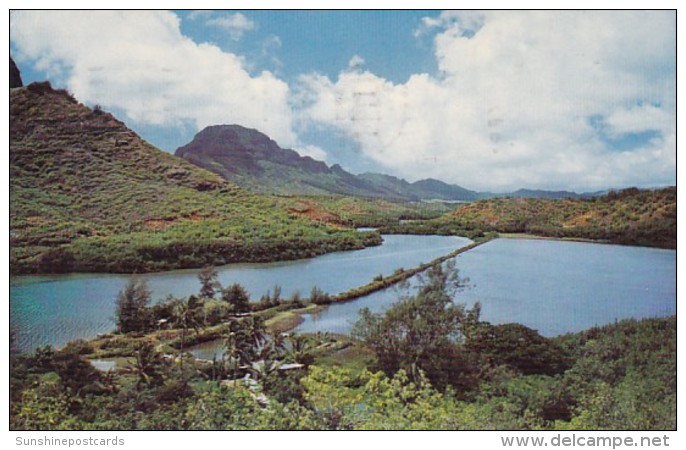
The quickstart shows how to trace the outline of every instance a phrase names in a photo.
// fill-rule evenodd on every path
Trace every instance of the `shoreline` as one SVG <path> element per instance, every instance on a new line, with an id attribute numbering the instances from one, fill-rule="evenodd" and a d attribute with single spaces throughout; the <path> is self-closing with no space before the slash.
<path id="1" fill-rule="evenodd" d="M 259 311 L 253 311 L 251 315 L 262 316 L 267 316 L 264 321 L 265 328 L 270 332 L 283 333 L 291 332 L 304 322 L 304 314 L 316 314 L 325 310 L 332 304 L 349 302 L 377 291 L 391 287 L 435 266 L 497 238 L 495 235 L 490 235 L 435 259 L 428 263 L 409 269 L 404 270 L 378 281 L 373 281 L 367 284 L 333 296 L 331 302 L 327 304 L 320 304 L 310 303 L 300 308 L 277 311 L 278 306 Z M 220 336 L 223 324 L 219 324 L 210 332 L 206 332 L 201 336 L 191 337 L 187 341 L 185 351 L 195 346 L 222 340 Z M 176 342 L 168 342 L 172 347 L 176 347 Z"/>
<path id="2" fill-rule="evenodd" d="M 575 237 L 552 237 L 538 234 L 518 233 L 498 233 L 498 238 L 518 240 L 544 240 L 557 241 L 576 242 L 600 244 L 620 245 L 622 244 L 615 244 L 607 240 L 599 240 L 587 238 Z"/>
<path id="3" fill-rule="evenodd" d="M 344 303 L 351 302 L 381 290 L 387 289 L 435 266 L 486 243 L 498 238 L 498 236 L 490 235 L 455 250 L 445 255 L 439 257 L 429 262 L 410 269 L 406 269 L 379 280 L 373 281 L 365 285 L 351 289 L 345 292 L 332 296 L 330 302 L 326 304 L 317 305 L 318 308 L 304 308 L 288 311 L 290 315 L 281 319 L 274 317 L 269 325 L 280 332 L 289 332 L 294 330 L 304 321 L 303 314 L 313 314 L 324 311 L 330 304 Z"/>
<path id="4" fill-rule="evenodd" d="M 597 239 L 569 236 L 562 237 L 539 235 L 541 234 L 532 234 L 521 232 L 523 233 L 497 233 L 499 238 L 517 240 L 544 240 L 566 242 L 571 242 L 586 243 L 604 245 L 613 245 L 627 247 L 652 248 L 652 249 L 671 250 L 676 251 L 676 247 L 655 245 L 642 245 L 630 242 L 620 242 L 604 239 Z"/>

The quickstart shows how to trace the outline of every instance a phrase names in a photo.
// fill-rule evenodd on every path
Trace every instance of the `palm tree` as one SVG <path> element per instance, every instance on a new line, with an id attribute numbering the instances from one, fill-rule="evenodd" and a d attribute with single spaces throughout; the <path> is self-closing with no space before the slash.
<path id="1" fill-rule="evenodd" d="M 249 365 L 252 361 L 250 349 L 246 344 L 246 340 L 240 329 L 236 331 L 229 331 L 224 340 L 224 352 L 222 360 L 228 376 L 233 379 L 237 378 L 240 374 L 240 368 Z"/>
<path id="2" fill-rule="evenodd" d="M 264 321 L 260 317 L 254 316 L 249 316 L 241 322 L 244 326 L 246 337 L 256 352 L 263 346 L 266 340 Z"/>
<path id="3" fill-rule="evenodd" d="M 134 373 L 138 376 L 138 380 L 136 384 L 136 389 L 140 392 L 142 385 L 152 385 L 157 386 L 163 384 L 164 380 L 160 370 L 163 363 L 161 356 L 150 342 L 145 342 L 138 345 L 134 362 L 131 368 Z"/>
<path id="4" fill-rule="evenodd" d="M 288 350 L 288 358 L 297 363 L 308 365 L 312 363 L 314 359 L 311 353 L 315 347 L 310 339 L 302 335 L 296 334 L 288 335 L 289 352 Z"/>
<path id="5" fill-rule="evenodd" d="M 271 333 L 268 341 L 271 345 L 271 347 L 276 355 L 282 356 L 286 349 L 286 334 L 278 332 Z"/>
<path id="6" fill-rule="evenodd" d="M 265 379 L 278 370 L 281 365 L 280 361 L 272 359 L 262 359 L 258 361 L 252 362 L 248 370 L 253 377 L 256 381 L 263 380 Z"/>
<path id="7" fill-rule="evenodd" d="M 198 312 L 198 303 L 195 297 L 191 296 L 187 300 L 177 299 L 173 300 L 173 320 L 174 326 L 182 328 L 182 334 L 181 351 L 182 353 L 185 346 L 187 332 L 189 328 L 193 328 L 196 334 L 196 338 L 200 333 L 200 329 L 203 325 L 203 321 Z"/>

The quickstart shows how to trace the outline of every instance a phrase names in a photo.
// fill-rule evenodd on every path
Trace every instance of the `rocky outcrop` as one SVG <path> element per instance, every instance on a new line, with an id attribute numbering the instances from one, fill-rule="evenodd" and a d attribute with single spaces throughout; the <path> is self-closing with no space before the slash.
<path id="1" fill-rule="evenodd" d="M 9 63 L 9 70 L 10 84 L 10 88 L 22 87 L 23 85 L 20 72 L 18 67 L 10 56 Z"/>

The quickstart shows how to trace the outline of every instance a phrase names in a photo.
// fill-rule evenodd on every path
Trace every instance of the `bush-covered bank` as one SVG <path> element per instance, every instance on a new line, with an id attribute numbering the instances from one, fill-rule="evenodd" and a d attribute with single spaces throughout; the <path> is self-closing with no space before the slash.
<path id="1" fill-rule="evenodd" d="M 417 295 L 405 297 L 385 314 L 364 313 L 356 328 L 355 339 L 327 335 L 303 336 L 267 332 L 263 318 L 287 307 L 302 307 L 297 298 L 255 314 L 236 313 L 237 305 L 243 304 L 237 289 L 230 287 L 215 292 L 215 298 L 191 297 L 161 305 L 150 313 L 171 318 L 163 323 L 151 316 L 147 325 L 156 329 L 104 336 L 89 342 L 73 342 L 59 352 L 45 347 L 29 355 L 11 354 L 10 389 L 10 427 L 15 430 L 226 429 L 290 429 L 319 430 L 392 429 L 479 429 L 670 430 L 676 428 L 676 317 L 628 321 L 549 339 L 519 324 L 492 325 L 480 320 L 478 306 L 470 310 L 452 302 L 452 289 L 460 286 L 458 274 L 437 266 L 429 270 Z M 198 361 L 184 353 L 195 336 L 219 336 L 224 342 L 224 355 L 212 361 Z M 89 358 L 117 357 L 118 367 L 109 373 L 94 369 Z M 121 295 L 133 299 L 145 297 L 145 288 L 133 287 Z M 203 320 L 218 322 L 205 328 Z M 212 286 L 212 276 L 203 288 Z"/>
<path id="2" fill-rule="evenodd" d="M 294 232 L 285 233 L 279 238 L 256 238 L 184 236 L 152 236 L 148 233 L 129 233 L 75 241 L 71 244 L 47 250 L 37 260 L 15 260 L 11 265 L 12 274 L 33 273 L 102 272 L 119 273 L 142 273 L 185 268 L 196 268 L 209 265 L 216 266 L 239 262 L 269 262 L 309 258 L 336 251 L 354 250 L 379 245 L 384 242 L 378 232 L 357 232 L 353 230 L 337 230 L 330 233 L 324 232 L 320 235 L 304 236 Z"/>
<path id="3" fill-rule="evenodd" d="M 407 280 L 412 277 L 449 260 L 462 253 L 466 252 L 495 238 L 496 234 L 490 233 L 477 238 L 477 241 L 453 251 L 445 255 L 411 269 L 398 269 L 392 274 L 386 277 L 379 275 L 370 283 L 330 297 L 330 302 L 333 303 L 351 301 L 370 294 L 387 288 Z"/>
<path id="4" fill-rule="evenodd" d="M 442 230 L 450 227 L 507 233 L 523 233 L 558 238 L 580 238 L 619 244 L 647 246 L 665 248 L 676 248 L 676 187 L 654 190 L 642 190 L 630 188 L 592 199 L 561 199 L 557 200 L 543 199 L 503 198 L 485 200 L 463 205 L 440 218 L 421 225 L 431 229 Z"/>

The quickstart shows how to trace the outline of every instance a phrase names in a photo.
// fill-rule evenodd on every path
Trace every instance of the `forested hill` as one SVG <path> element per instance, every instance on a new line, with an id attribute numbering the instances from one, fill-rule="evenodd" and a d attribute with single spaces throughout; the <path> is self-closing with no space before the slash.
<path id="1" fill-rule="evenodd" d="M 440 218 L 439 222 L 464 228 L 511 233 L 528 233 L 552 237 L 563 237 L 584 238 L 609 241 L 614 243 L 676 248 L 676 187 L 670 187 L 657 190 L 642 190 L 631 188 L 592 199 L 561 199 L 501 198 L 484 200 L 462 206 Z"/>
<path id="2" fill-rule="evenodd" d="M 143 140 L 116 118 L 97 107 L 91 109 L 79 103 L 67 91 L 54 89 L 46 82 L 10 89 L 10 263 L 12 273 L 68 271 L 99 271 L 138 272 L 232 262 L 298 258 L 346 248 L 357 248 L 377 242 L 379 238 L 316 224 L 305 218 L 298 218 L 277 206 L 274 200 L 249 193 L 216 175 L 159 150 Z"/>
<path id="3" fill-rule="evenodd" d="M 282 148 L 262 132 L 237 125 L 218 125 L 208 127 L 197 134 L 192 141 L 176 150 L 176 155 L 190 162 L 220 175 L 224 178 L 252 191 L 261 193 L 291 195 L 347 195 L 409 201 L 425 199 L 460 200 L 475 200 L 478 194 L 456 185 L 451 185 L 435 180 L 423 180 L 411 183 L 393 176 L 369 173 L 360 175 L 351 174 L 338 165 L 331 166 L 307 156 L 302 156 L 292 150 Z"/>

